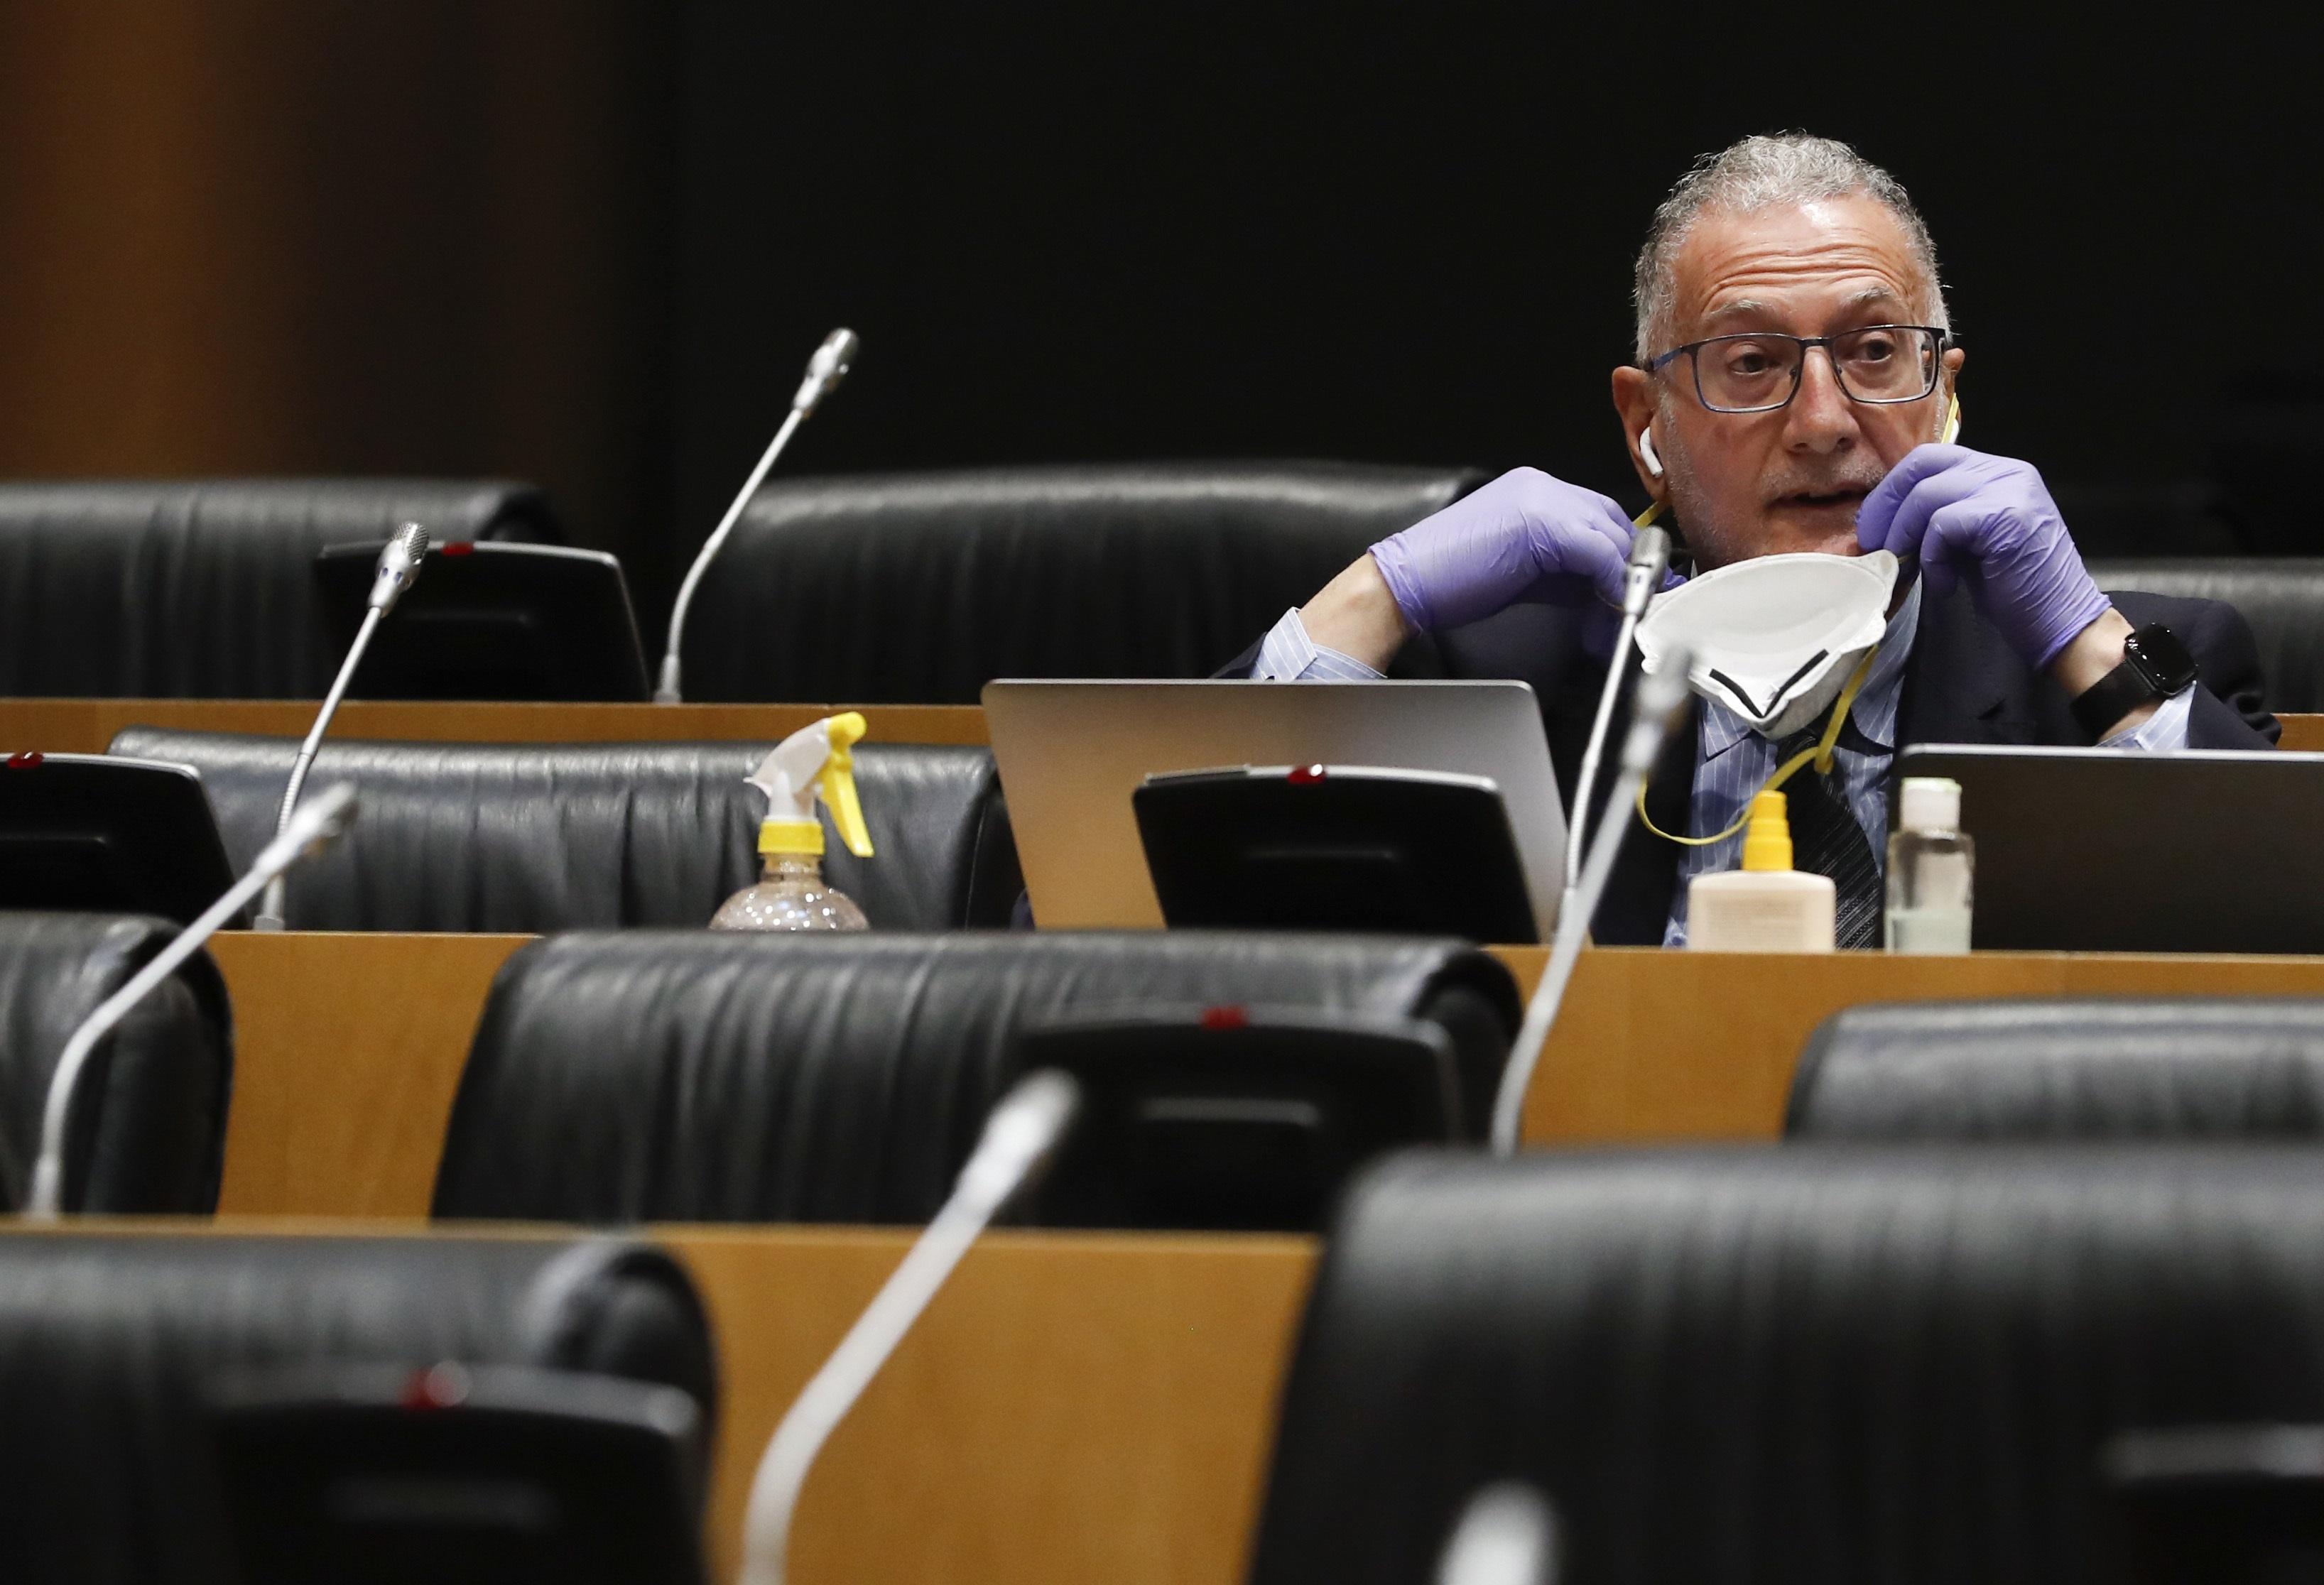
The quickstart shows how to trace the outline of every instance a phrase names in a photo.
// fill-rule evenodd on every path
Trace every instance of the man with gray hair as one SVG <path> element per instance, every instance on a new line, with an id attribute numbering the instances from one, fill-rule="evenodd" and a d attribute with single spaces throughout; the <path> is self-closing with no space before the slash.
<path id="1" fill-rule="evenodd" d="M 1634 275 L 1637 362 L 1613 371 L 1612 393 L 1635 470 L 1702 571 L 1782 552 L 1895 553 L 1908 570 L 1825 770 L 1785 784 L 1801 865 L 1832 875 L 1840 891 L 1840 945 L 1877 945 L 1889 769 L 1898 747 L 1909 742 L 2092 743 L 2151 750 L 2268 747 L 2277 728 L 2261 705 L 2255 647 L 2239 614 L 2213 603 L 2098 591 L 2034 466 L 1950 444 L 1965 352 L 1952 339 L 1933 242 L 1901 183 L 1843 143 L 1790 133 L 1748 138 L 1696 163 L 1655 212 Z M 1399 675 L 1520 677 L 1537 692 L 1569 807 L 1634 529 L 1609 498 L 1521 467 L 1375 547 L 1279 623 L 1231 673 L 1283 680 Z M 1700 702 L 1647 793 L 1654 825 L 1701 839 L 1727 831 L 1797 742 L 1771 741 L 1717 701 Z M 1696 846 L 1632 840 L 1592 926 L 1600 942 L 1684 941 L 1686 880 L 1737 863 L 1740 835 Z"/>

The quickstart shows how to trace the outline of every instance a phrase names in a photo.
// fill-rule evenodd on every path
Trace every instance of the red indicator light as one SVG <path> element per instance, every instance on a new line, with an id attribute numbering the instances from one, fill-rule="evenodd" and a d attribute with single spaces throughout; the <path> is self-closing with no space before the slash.
<path id="1" fill-rule="evenodd" d="M 473 542 L 461 541 L 448 543 L 443 546 L 438 553 L 446 557 L 464 557 L 473 554 L 475 548 Z"/>
<path id="2" fill-rule="evenodd" d="M 1294 768 L 1288 772 L 1287 780 L 1293 785 L 1308 785 L 1321 782 L 1325 779 L 1326 772 L 1323 764 L 1312 764 L 1305 766 Z"/>
<path id="3" fill-rule="evenodd" d="M 1206 1030 L 1222 1031 L 1240 1029 L 1249 1027 L 1250 1018 L 1246 1008 L 1236 1005 L 1221 1005 L 1204 1009 L 1200 1018 L 1200 1027 Z"/>
<path id="4" fill-rule="evenodd" d="M 5 767 L 9 769 L 26 769 L 37 768 L 43 762 L 44 755 L 36 751 L 24 751 L 14 754 L 5 760 Z"/>
<path id="5" fill-rule="evenodd" d="M 466 1369 L 449 1361 L 413 1371 L 405 1383 L 399 1398 L 400 1405 L 406 1410 L 423 1411 L 456 1407 L 468 1396 L 469 1381 Z"/>

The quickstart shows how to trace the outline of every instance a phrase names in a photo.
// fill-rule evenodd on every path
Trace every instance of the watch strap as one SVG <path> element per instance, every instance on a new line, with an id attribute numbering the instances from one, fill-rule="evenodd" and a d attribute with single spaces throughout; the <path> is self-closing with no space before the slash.
<path id="1" fill-rule="evenodd" d="M 2135 708 L 2160 696 L 2159 690 L 2143 670 L 2127 659 L 2070 703 L 2071 713 L 2081 732 L 2095 742 L 2105 736 L 2111 727 Z"/>

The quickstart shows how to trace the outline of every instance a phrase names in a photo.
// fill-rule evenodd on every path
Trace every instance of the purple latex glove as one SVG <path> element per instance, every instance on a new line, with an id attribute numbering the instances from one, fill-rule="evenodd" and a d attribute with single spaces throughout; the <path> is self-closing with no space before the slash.
<path id="1" fill-rule="evenodd" d="M 1865 551 L 1886 548 L 1907 562 L 1917 554 L 1929 589 L 1942 596 L 1966 580 L 1978 609 L 2033 667 L 2045 668 L 2072 639 L 2111 607 L 2090 577 L 2038 472 L 2026 463 L 1951 446 L 1931 444 L 1914 448 L 1867 496 L 1857 515 L 1858 539 Z"/>
<path id="2" fill-rule="evenodd" d="M 1479 620 L 1522 601 L 1578 606 L 1594 600 L 1618 607 L 1633 530 L 1627 515 L 1608 497 L 1562 482 L 1536 469 L 1518 467 L 1403 531 L 1371 547 L 1370 552 L 1408 625 L 1434 631 Z"/>

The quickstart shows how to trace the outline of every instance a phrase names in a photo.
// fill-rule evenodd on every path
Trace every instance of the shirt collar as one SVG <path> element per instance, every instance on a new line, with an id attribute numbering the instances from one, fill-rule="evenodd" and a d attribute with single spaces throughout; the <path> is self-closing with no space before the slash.
<path id="1" fill-rule="evenodd" d="M 1902 604 L 1886 623 L 1874 662 L 1851 707 L 1850 717 L 1858 734 L 1882 749 L 1894 752 L 1903 675 L 1917 630 L 1923 585 L 1915 578 Z M 1704 760 L 1715 759 L 1754 733 L 1748 720 L 1720 701 L 1705 698 L 1701 716 L 1701 742 Z"/>

